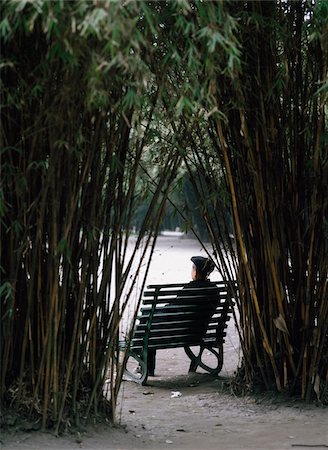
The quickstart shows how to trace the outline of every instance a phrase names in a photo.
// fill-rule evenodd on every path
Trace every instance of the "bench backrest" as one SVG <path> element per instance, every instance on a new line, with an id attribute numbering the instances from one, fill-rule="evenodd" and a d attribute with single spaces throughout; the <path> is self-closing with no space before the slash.
<path id="1" fill-rule="evenodd" d="M 217 282 L 208 287 L 182 289 L 186 284 L 149 285 L 143 294 L 142 305 L 139 313 L 131 345 L 132 350 L 138 350 L 146 346 L 157 349 L 198 345 L 202 342 L 209 345 L 222 344 L 224 340 L 230 308 L 230 293 L 225 282 Z"/>

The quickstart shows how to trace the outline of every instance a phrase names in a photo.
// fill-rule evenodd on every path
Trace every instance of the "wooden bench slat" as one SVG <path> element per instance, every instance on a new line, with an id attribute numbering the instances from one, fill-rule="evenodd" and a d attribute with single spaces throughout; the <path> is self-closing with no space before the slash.
<path id="1" fill-rule="evenodd" d="M 194 320 L 199 320 L 203 318 L 207 318 L 209 322 L 217 323 L 222 321 L 220 316 L 213 317 L 208 318 L 210 311 L 211 310 L 199 311 L 182 311 L 174 310 L 168 314 L 168 312 L 162 313 L 154 313 L 153 319 L 152 323 L 163 321 L 163 322 L 176 320 L 180 321 L 184 320 L 190 320 L 190 318 L 194 318 Z M 150 318 L 149 314 L 144 316 L 138 316 L 138 321 L 139 321 L 138 325 L 148 323 Z"/>
<path id="2" fill-rule="evenodd" d="M 149 339 L 150 339 L 148 343 L 148 347 L 152 347 L 155 341 L 165 345 L 168 341 L 173 342 L 179 341 L 180 342 L 184 342 L 187 346 L 190 339 L 196 339 L 199 345 L 201 338 L 205 341 L 214 343 L 219 340 L 221 341 L 226 335 L 226 333 L 222 333 L 219 337 L 213 330 L 212 334 L 207 335 L 205 338 L 202 338 L 202 333 L 197 334 L 195 333 L 191 335 L 183 333 L 183 330 L 179 330 L 175 333 L 170 333 L 168 329 L 167 333 L 163 333 L 162 335 L 151 335 Z M 142 336 L 135 336 L 133 341 L 131 343 L 131 349 L 140 348 L 144 345 L 144 341 Z"/>
<path id="3" fill-rule="evenodd" d="M 175 287 L 182 287 L 186 286 L 187 283 L 170 283 L 166 284 L 155 284 L 147 285 L 147 289 L 153 288 L 151 289 L 156 289 L 160 288 L 161 289 L 165 289 Z M 218 280 L 220 281 L 211 281 L 211 284 L 219 286 L 221 285 L 226 286 L 232 284 L 233 286 L 237 286 L 237 284 L 235 280 L 231 281 L 232 282 L 228 281 Z"/>
<path id="4" fill-rule="evenodd" d="M 200 333 L 198 334 L 203 336 L 202 341 L 214 342 L 225 337 L 226 337 L 226 330 L 218 335 L 214 329 L 209 333 L 207 333 L 205 337 Z M 178 336 L 181 342 L 183 341 L 181 337 L 184 336 L 186 343 L 188 339 L 196 334 L 190 335 L 188 334 L 187 330 L 179 330 L 174 334 L 169 334 L 170 330 L 166 330 L 169 332 L 164 337 L 172 337 L 173 342 Z M 131 348 L 141 347 L 144 343 L 144 335 L 137 335 L 132 338 L 131 344 Z M 149 346 L 153 343 L 155 339 L 160 340 L 162 337 L 162 335 L 151 334 L 150 336 L 151 340 L 149 342 Z M 198 343 L 199 346 L 199 340 Z"/>
<path id="5" fill-rule="evenodd" d="M 183 341 L 179 342 L 166 342 L 165 344 L 161 343 L 154 345 L 148 347 L 151 349 L 159 350 L 164 349 L 177 348 L 184 347 L 187 345 L 191 347 L 195 347 L 199 346 L 199 342 L 190 342 L 187 344 Z M 133 348 L 134 351 L 141 350 L 142 350 L 142 346 L 140 347 Z M 215 347 L 214 342 L 212 343 L 208 343 Z"/>
<path id="6" fill-rule="evenodd" d="M 151 338 L 148 344 L 148 348 L 155 349 L 163 349 L 175 347 L 180 346 L 199 346 L 200 342 L 199 337 L 195 336 L 189 336 L 189 337 L 182 335 L 178 335 L 173 337 Z M 131 349 L 135 351 L 143 349 L 143 340 L 141 339 L 136 341 L 131 345 Z M 216 338 L 213 334 L 213 337 L 209 337 L 204 339 L 204 343 L 214 345 L 218 342 Z"/>
<path id="7" fill-rule="evenodd" d="M 180 299 L 184 297 L 195 297 L 200 296 L 198 297 L 204 296 L 202 297 L 212 296 L 218 294 L 218 297 L 227 299 L 227 296 L 231 294 L 226 290 L 221 290 L 213 289 L 206 291 L 200 291 L 196 292 L 196 289 L 192 290 L 178 290 L 173 292 L 169 291 L 156 293 L 157 292 L 144 292 L 141 300 L 146 301 L 150 298 L 156 298 L 159 302 L 159 300 L 164 301 L 169 298 L 178 298 Z"/>
<path id="8" fill-rule="evenodd" d="M 152 338 L 150 339 L 148 344 L 148 348 L 163 348 L 163 349 L 167 347 L 167 345 L 173 344 L 173 343 L 181 345 L 191 345 L 192 342 L 194 345 L 199 344 L 201 336 L 196 336 L 198 335 L 190 336 L 178 335 L 172 337 Z M 136 341 L 135 346 L 142 345 L 143 341 L 141 339 L 140 341 Z"/>
<path id="9" fill-rule="evenodd" d="M 156 308 L 160 308 L 172 306 L 180 307 L 183 306 L 188 306 L 207 307 L 211 306 L 213 308 L 214 305 L 221 306 L 223 302 L 221 302 L 215 298 L 214 297 L 210 298 L 197 298 L 193 299 L 188 297 L 189 298 L 185 298 L 177 299 L 170 299 L 170 301 L 160 302 L 156 301 Z M 143 306 L 143 309 L 151 309 L 151 306 L 146 305 L 148 306 Z"/>
<path id="10" fill-rule="evenodd" d="M 162 313 L 166 311 L 172 311 L 176 309 L 179 309 L 180 311 L 189 310 L 209 310 L 209 309 L 213 310 L 213 305 L 209 304 L 206 305 L 184 304 L 179 305 L 173 304 L 169 305 L 157 306 L 156 310 L 160 311 Z M 152 311 L 152 309 L 148 307 L 143 307 L 139 310 L 142 314 L 137 316 L 137 318 L 142 318 L 146 317 L 150 315 Z M 227 310 L 226 305 L 217 305 L 214 313 L 217 314 L 221 315 L 223 313 Z"/>
<path id="11" fill-rule="evenodd" d="M 151 330 L 157 330 L 164 329 L 168 327 L 168 325 L 174 327 L 180 326 L 183 327 L 191 324 L 193 322 L 189 320 L 187 321 L 183 321 L 167 322 L 163 322 L 153 323 Z M 209 331 L 215 329 L 219 329 L 219 330 L 227 328 L 227 324 L 223 324 L 223 325 L 219 324 L 216 322 L 210 322 L 206 329 Z M 144 333 L 145 332 L 147 328 L 147 324 L 140 324 L 136 329 L 135 333 L 139 331 L 139 330 Z"/>
<path id="12" fill-rule="evenodd" d="M 199 326 L 195 321 L 194 324 L 187 324 L 183 326 L 169 326 L 172 324 L 167 323 L 165 328 L 159 328 L 151 329 L 149 336 L 164 335 L 162 336 L 171 334 L 174 335 L 177 333 L 191 334 L 189 335 L 191 335 L 199 330 L 200 331 L 205 329 L 203 328 L 205 327 Z M 143 337 L 144 335 L 144 330 L 137 330 L 134 334 L 134 338 L 137 337 Z M 204 330 L 203 333 L 202 333 L 204 336 Z"/>
<path id="13" fill-rule="evenodd" d="M 170 307 L 157 308 L 152 315 L 155 317 L 161 317 L 165 318 L 166 315 L 170 317 L 178 312 L 181 315 L 186 314 L 201 315 L 205 315 L 209 313 L 214 314 L 215 310 L 209 306 L 203 308 L 199 306 L 195 305 L 191 305 L 185 308 L 182 306 L 180 307 L 173 305 Z M 141 311 L 142 314 L 138 316 L 138 320 L 145 320 L 151 316 L 151 311 Z"/>
<path id="14" fill-rule="evenodd" d="M 163 296 L 165 297 L 160 296 L 156 297 L 157 296 L 149 296 L 142 299 L 142 304 L 152 304 L 155 300 L 156 304 L 162 304 L 160 303 L 166 304 L 174 302 L 178 303 L 184 299 L 187 301 L 195 300 L 196 301 L 202 301 L 204 302 L 211 298 L 215 297 L 220 304 L 228 301 L 227 298 L 229 298 L 230 304 L 234 304 L 233 297 L 230 297 L 229 294 L 219 295 L 216 297 L 213 293 L 210 295 L 202 295 L 198 296 L 194 295 L 172 296 Z"/>
<path id="15" fill-rule="evenodd" d="M 195 289 L 179 289 L 175 290 L 161 291 L 158 293 L 155 291 L 145 291 L 143 294 L 143 298 L 152 297 L 152 298 L 156 297 L 158 298 L 175 297 L 182 294 L 185 295 L 189 294 L 192 295 L 197 289 L 193 288 Z M 216 288 L 210 287 L 212 288 L 208 288 L 201 290 L 203 291 L 199 291 L 199 295 L 201 295 L 205 296 L 215 292 L 218 292 L 223 295 L 227 293 L 227 289 L 222 289 Z"/>

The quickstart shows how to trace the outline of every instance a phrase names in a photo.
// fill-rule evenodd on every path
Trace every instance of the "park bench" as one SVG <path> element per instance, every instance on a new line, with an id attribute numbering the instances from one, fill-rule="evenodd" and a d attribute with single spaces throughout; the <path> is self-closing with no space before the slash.
<path id="1" fill-rule="evenodd" d="M 199 366 L 212 375 L 216 375 L 221 371 L 223 363 L 223 344 L 225 340 L 227 323 L 230 318 L 233 291 L 225 281 L 211 283 L 211 287 L 193 288 L 184 288 L 185 284 L 148 285 L 143 294 L 140 309 L 130 343 L 125 341 L 125 345 L 129 345 L 128 358 L 125 370 L 126 379 L 130 379 L 141 384 L 146 384 L 148 375 L 153 375 L 154 369 L 154 361 L 149 358 L 149 354 L 156 350 L 183 347 L 191 361 L 189 371 L 194 373 Z M 214 356 L 214 364 L 209 365 L 203 356 L 205 350 Z M 132 359 L 138 366 L 138 370 L 130 370 L 128 362 Z M 196 353 L 194 347 L 198 348 Z"/>

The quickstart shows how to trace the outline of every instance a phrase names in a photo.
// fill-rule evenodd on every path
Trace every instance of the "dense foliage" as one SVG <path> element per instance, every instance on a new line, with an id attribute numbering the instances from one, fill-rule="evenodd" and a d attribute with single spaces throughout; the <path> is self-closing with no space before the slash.
<path id="1" fill-rule="evenodd" d="M 136 283 L 140 267 L 144 263 L 147 244 L 155 244 L 153 238 L 159 225 L 167 192 L 178 166 L 180 154 L 159 141 L 156 148 L 163 149 L 162 156 L 156 163 L 157 170 L 148 175 L 143 165 L 147 145 L 151 140 L 150 134 L 159 96 L 160 83 L 154 84 L 155 76 L 144 55 L 151 52 L 152 44 L 134 25 L 139 19 L 139 6 L 133 3 L 127 10 L 120 3 L 58 2 L 36 1 L 4 3 L 1 26 L 2 50 L 2 87 L 3 97 L 1 128 L 2 203 L 1 264 L 2 275 L 1 366 L 1 402 L 23 416 L 27 414 L 43 426 L 56 426 L 57 430 L 103 412 L 110 418 L 114 417 L 116 399 L 122 375 L 122 366 L 116 364 L 117 343 L 120 318 Z M 131 218 L 148 189 L 152 191 L 152 197 L 142 221 L 132 256 L 127 250 Z M 108 396 L 103 393 L 104 381 L 110 379 Z"/>
<path id="2" fill-rule="evenodd" d="M 244 357 L 238 380 L 248 386 L 260 382 L 267 388 L 285 389 L 309 399 L 314 395 L 322 401 L 327 391 L 328 312 L 327 291 L 327 120 L 327 4 L 323 2 L 211 2 L 176 0 L 167 2 L 55 1 L 3 1 L 0 26 L 2 111 L 1 116 L 1 397 L 2 406 L 30 416 L 36 422 L 59 429 L 103 412 L 114 420 L 115 406 L 122 375 L 122 363 L 117 357 L 118 331 L 122 314 L 134 288 L 148 245 L 154 246 L 168 196 L 179 181 L 189 176 L 197 207 L 201 211 L 213 245 L 213 254 L 225 278 L 238 277 L 239 294 L 238 298 L 239 328 Z M 144 210 L 133 254 L 126 252 L 133 218 L 141 204 Z M 179 212 L 190 227 L 189 205 L 179 204 Z M 103 390 L 105 379 L 110 380 L 108 393 Z"/>
<path id="3" fill-rule="evenodd" d="M 328 359 L 327 242 L 327 115 L 327 65 L 328 61 L 327 30 L 328 5 L 324 2 L 275 2 L 247 2 L 242 10 L 234 3 L 230 11 L 238 21 L 238 39 L 240 43 L 242 67 L 232 81 L 220 74 L 212 78 L 214 103 L 223 116 L 210 118 L 208 129 L 218 149 L 216 157 L 221 158 L 230 195 L 237 249 L 233 272 L 238 274 L 240 290 L 239 302 L 240 325 L 244 354 L 243 369 L 239 374 L 243 386 L 261 384 L 267 389 L 286 390 L 309 400 L 314 396 L 320 401 L 327 402 Z M 212 164 L 207 162 L 202 166 L 208 175 L 206 184 L 209 191 L 217 191 L 217 173 L 211 173 Z M 213 219 L 208 221 L 215 249 L 220 250 L 222 241 L 213 227 Z"/>

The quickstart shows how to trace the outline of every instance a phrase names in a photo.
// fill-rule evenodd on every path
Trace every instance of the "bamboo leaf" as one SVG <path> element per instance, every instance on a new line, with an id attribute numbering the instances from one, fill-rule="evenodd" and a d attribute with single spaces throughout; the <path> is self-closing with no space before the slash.
<path id="1" fill-rule="evenodd" d="M 14 287 L 10 282 L 6 281 L 0 285 L 0 297 L 2 306 L 1 310 L 3 314 L 1 318 L 1 320 L 10 319 L 12 319 L 14 315 Z"/>
<path id="2" fill-rule="evenodd" d="M 281 314 L 279 314 L 279 316 L 273 320 L 274 323 L 277 328 L 278 329 L 284 333 L 288 334 L 289 336 L 289 333 L 285 320 Z"/>

